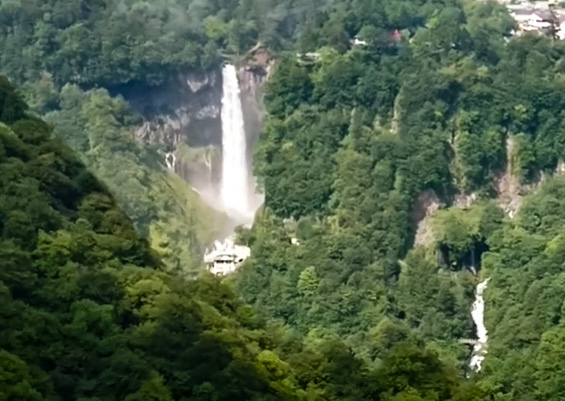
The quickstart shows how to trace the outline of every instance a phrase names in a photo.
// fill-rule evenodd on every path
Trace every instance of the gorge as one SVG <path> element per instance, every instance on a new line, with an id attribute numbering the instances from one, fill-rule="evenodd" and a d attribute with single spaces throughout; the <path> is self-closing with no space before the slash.
<path id="1" fill-rule="evenodd" d="M 134 83 L 114 88 L 112 93 L 123 97 L 143 120 L 136 130 L 136 135 L 140 142 L 159 150 L 163 161 L 163 166 L 186 182 L 187 190 L 193 192 L 202 202 L 226 218 L 210 224 L 216 234 L 213 238 L 208 237 L 202 244 L 201 252 L 211 246 L 217 251 L 219 246 L 223 250 L 234 250 L 232 234 L 235 227 L 239 225 L 249 226 L 253 221 L 255 212 L 263 202 L 263 196 L 257 193 L 256 181 L 251 172 L 252 168 L 253 146 L 258 140 L 263 118 L 262 91 L 270 65 L 270 58 L 262 48 L 256 48 L 247 55 L 247 61 L 240 61 L 237 65 L 228 63 L 202 72 L 180 72 L 172 76 L 165 82 L 156 86 Z M 183 238 L 178 237 L 179 244 Z"/>
<path id="2" fill-rule="evenodd" d="M 165 166 L 183 178 L 202 198 L 207 204 L 228 215 L 233 222 L 231 229 L 238 224 L 248 224 L 252 221 L 254 212 L 262 202 L 262 197 L 257 195 L 255 180 L 251 173 L 253 146 L 258 139 L 263 112 L 261 88 L 266 80 L 268 61 L 262 60 L 260 65 L 251 60 L 238 66 L 229 63 L 215 69 L 197 73 L 179 73 L 164 84 L 152 87 L 135 83 L 115 88 L 112 93 L 123 96 L 133 109 L 142 116 L 143 122 L 136 131 L 136 135 L 143 143 L 161 148 Z"/>

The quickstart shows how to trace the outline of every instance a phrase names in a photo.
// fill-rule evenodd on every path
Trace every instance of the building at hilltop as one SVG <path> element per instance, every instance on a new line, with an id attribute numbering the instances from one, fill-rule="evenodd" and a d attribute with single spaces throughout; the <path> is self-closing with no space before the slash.
<path id="1" fill-rule="evenodd" d="M 555 22 L 555 17 L 549 10 L 531 9 L 518 9 L 510 11 L 510 13 L 518 25 L 521 32 L 526 33 L 530 33 L 534 32 L 539 33 L 544 33 L 549 31 Z"/>
<path id="2" fill-rule="evenodd" d="M 499 1 L 503 4 L 505 4 L 511 16 L 516 22 L 517 28 L 512 35 L 520 36 L 526 34 L 533 34 L 553 36 L 554 38 L 564 40 L 565 38 L 565 8 L 555 0 L 549 1 L 541 1 L 533 3 L 526 1 L 509 2 L 505 1 Z"/>

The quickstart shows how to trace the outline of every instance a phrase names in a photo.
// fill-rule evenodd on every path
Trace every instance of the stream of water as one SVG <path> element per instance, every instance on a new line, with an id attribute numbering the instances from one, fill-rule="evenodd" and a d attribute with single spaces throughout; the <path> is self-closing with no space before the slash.
<path id="1" fill-rule="evenodd" d="M 169 170 L 173 172 L 175 172 L 176 161 L 176 157 L 174 153 L 172 152 L 168 152 L 170 153 L 166 153 L 165 158 L 165 162 L 168 169 Z"/>
<path id="2" fill-rule="evenodd" d="M 487 287 L 489 280 L 487 279 L 478 284 L 476 291 L 476 297 L 472 307 L 472 317 L 477 329 L 477 336 L 478 342 L 474 347 L 472 357 L 470 363 L 470 367 L 476 372 L 480 371 L 482 366 L 483 361 L 487 352 L 488 333 L 484 323 L 484 296 L 483 298 L 484 291 Z"/>

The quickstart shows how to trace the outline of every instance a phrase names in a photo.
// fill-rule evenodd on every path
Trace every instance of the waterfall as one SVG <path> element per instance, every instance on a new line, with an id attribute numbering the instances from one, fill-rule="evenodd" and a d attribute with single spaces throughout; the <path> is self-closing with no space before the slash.
<path id="1" fill-rule="evenodd" d="M 175 172 L 176 161 L 176 157 L 174 153 L 170 152 L 165 155 L 165 162 L 167 166 L 167 167 L 170 171 Z"/>
<path id="2" fill-rule="evenodd" d="M 222 121 L 222 170 L 220 186 L 220 198 L 223 209 L 235 223 L 248 225 L 253 222 L 254 214 L 262 202 L 262 196 L 258 195 L 255 190 L 254 180 L 249 170 L 247 156 L 247 139 L 245 130 L 239 83 L 235 66 L 228 64 L 223 67 L 223 89 L 221 117 Z M 250 256 L 252 250 L 245 246 L 236 245 L 232 236 L 220 241 L 216 241 L 213 249 L 207 249 L 204 256 L 204 260 L 210 272 L 221 276 L 232 273 L 242 262 Z"/>
<path id="3" fill-rule="evenodd" d="M 489 279 L 487 279 L 478 284 L 476 291 L 476 297 L 472 307 L 472 317 L 477 329 L 477 334 L 478 340 L 476 345 L 474 346 L 473 353 L 470 363 L 470 367 L 476 372 L 480 371 L 482 363 L 487 352 L 487 347 L 488 335 L 487 330 L 484 324 L 484 300 L 483 295 L 484 291 L 487 287 Z"/>
<path id="4" fill-rule="evenodd" d="M 228 64 L 223 67 L 223 92 L 221 118 L 222 122 L 222 171 L 220 192 L 222 204 L 230 217 L 242 222 L 248 220 L 251 212 L 249 205 L 249 176 L 247 158 L 246 139 L 238 78 L 235 66 Z"/>

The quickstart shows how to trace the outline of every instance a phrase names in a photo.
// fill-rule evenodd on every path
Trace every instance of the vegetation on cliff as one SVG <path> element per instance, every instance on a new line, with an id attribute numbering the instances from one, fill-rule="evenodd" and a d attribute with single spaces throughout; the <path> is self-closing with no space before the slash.
<path id="1" fill-rule="evenodd" d="M 21 401 L 176 400 L 393 400 L 438 397 L 447 400 L 478 400 L 479 390 L 464 383 L 454 370 L 441 363 L 434 352 L 408 344 L 400 344 L 386 354 L 380 367 L 371 368 L 355 357 L 337 338 L 312 335 L 303 342 L 288 327 L 268 325 L 235 296 L 227 284 L 205 275 L 198 280 L 188 280 L 179 274 L 163 271 L 163 265 L 144 240 L 137 235 L 131 222 L 117 206 L 113 196 L 85 167 L 74 153 L 58 139 L 52 139 L 50 126 L 26 113 L 27 105 L 4 77 L 0 77 L 0 299 L 0 399 Z"/>
<path id="2" fill-rule="evenodd" d="M 125 212 L 134 222 L 139 234 L 149 239 L 154 249 L 158 250 L 169 268 L 195 274 L 201 266 L 202 245 L 211 242 L 221 233 L 226 220 L 223 216 L 206 205 L 181 178 L 167 171 L 163 164 L 163 157 L 154 149 L 139 143 L 135 137 L 136 118 L 123 100 L 111 98 L 105 90 L 82 91 L 76 86 L 66 85 L 59 95 L 60 109 L 47 114 L 45 119 L 53 125 L 55 135 L 59 137 L 75 151 L 83 156 L 83 161 L 110 189 Z"/>
<path id="3" fill-rule="evenodd" d="M 404 8 L 401 20 L 388 2 L 357 2 L 357 7 L 332 9 L 318 30 L 306 30 L 298 41 L 317 53 L 306 63 L 292 55 L 280 59 L 266 92 L 267 123 L 256 152 L 256 172 L 266 192 L 266 211 L 251 231 L 241 234 L 241 239 L 252 246 L 252 257 L 236 279 L 240 293 L 268 319 L 291 325 L 306 337 L 318 331 L 341 337 L 366 363 L 379 365 L 384 352 L 399 341 L 423 342 L 437 351 L 443 360 L 465 369 L 469 352 L 458 340 L 475 336 L 470 311 L 477 279 L 470 272 L 482 266 L 481 276 L 493 277 L 486 294 L 489 350 L 482 373 L 475 378 L 491 400 L 560 398 L 556 359 L 565 295 L 561 292 L 558 263 L 561 177 L 529 201 L 513 221 L 497 205 L 502 177 L 510 175 L 521 184 L 537 183 L 541 176 L 550 177 L 565 157 L 562 108 L 565 100 L 561 67 L 565 58 L 565 44 L 550 38 L 530 36 L 509 38 L 513 23 L 504 8 L 494 3 L 427 2 Z M 448 208 L 433 215 L 429 223 L 435 237 L 432 248 L 412 247 L 417 223 L 413 212 L 422 191 L 434 191 Z M 366 45 L 350 45 L 349 38 L 359 32 Z M 300 245 L 292 245 L 290 238 L 296 236 Z M 510 155 L 508 143 L 515 144 Z"/>
<path id="4" fill-rule="evenodd" d="M 550 178 L 564 158 L 565 44 L 546 37 L 509 38 L 513 23 L 505 8 L 494 2 L 359 0 L 140 1 L 0 0 L 0 69 L 22 85 L 34 112 L 44 115 L 55 131 L 27 112 L 27 106 L 3 78 L 0 82 L 0 297 L 0 395 L 19 400 L 158 400 L 209 399 L 399 400 L 562 399 L 563 343 L 563 178 Z M 133 133 L 137 121 L 123 101 L 111 98 L 103 88 L 129 83 L 160 84 L 174 71 L 217 67 L 221 52 L 242 54 L 258 42 L 279 55 L 266 90 L 266 124 L 256 151 L 255 170 L 266 194 L 266 206 L 251 230 L 239 229 L 240 239 L 252 247 L 252 257 L 235 277 L 220 282 L 207 276 L 190 282 L 176 271 L 196 268 L 200 244 L 212 235 L 213 227 L 204 220 L 211 214 L 179 180 L 166 172 L 155 151 L 136 142 Z M 492 278 L 485 294 L 489 349 L 481 373 L 464 382 L 469 353 L 457 340 L 475 337 L 469 312 L 477 279 L 470 271 L 480 267 L 480 275 Z M 496 198 L 507 175 L 521 185 L 548 181 L 512 220 L 504 215 Z M 414 247 L 417 201 L 422 191 L 434 192 L 447 207 L 429 218 L 432 247 Z M 365 45 L 351 44 L 356 35 Z"/>

